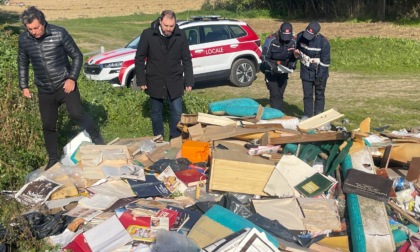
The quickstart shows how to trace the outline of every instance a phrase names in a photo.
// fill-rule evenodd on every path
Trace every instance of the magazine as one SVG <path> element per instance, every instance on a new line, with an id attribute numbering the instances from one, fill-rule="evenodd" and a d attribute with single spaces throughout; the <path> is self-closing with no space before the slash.
<path id="1" fill-rule="evenodd" d="M 59 188 L 62 185 L 54 181 L 50 180 L 44 176 L 40 176 L 40 177 L 26 184 L 16 193 L 15 198 L 20 202 L 26 204 L 43 204 L 49 198 L 51 194 Z"/>
<path id="2" fill-rule="evenodd" d="M 182 195 L 187 188 L 187 186 L 180 180 L 179 180 L 175 173 L 170 166 L 167 166 L 164 171 L 161 172 L 157 178 L 161 181 L 163 181 L 163 182 L 166 187 L 171 193 L 175 193 L 178 192 Z"/>

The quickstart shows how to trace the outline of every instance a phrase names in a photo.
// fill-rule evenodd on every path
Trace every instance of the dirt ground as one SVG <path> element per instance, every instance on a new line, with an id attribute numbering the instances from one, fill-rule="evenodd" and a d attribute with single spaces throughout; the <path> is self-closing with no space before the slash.
<path id="1" fill-rule="evenodd" d="M 176 12 L 200 9 L 205 0 L 155 0 L 151 1 L 141 0 L 64 0 L 57 1 L 47 0 L 28 0 L 20 1 L 12 0 L 9 6 L 0 6 L 0 10 L 20 13 L 27 7 L 33 5 L 41 9 L 49 20 L 85 18 L 108 16 L 122 16 L 141 13 L 150 14 L 159 13 L 165 9 L 170 9 Z"/>
<path id="2" fill-rule="evenodd" d="M 43 0 L 29 0 L 22 2 L 12 0 L 12 4 L 8 6 L 0 6 L 0 10 L 20 14 L 27 6 L 34 5 L 43 10 L 48 20 L 87 18 L 103 16 L 120 16 L 143 13 L 150 14 L 158 13 L 165 9 L 171 9 L 176 12 L 200 9 L 205 0 L 156 0 L 152 1 L 140 0 L 63 0 L 59 1 Z M 340 97 L 341 101 L 335 108 L 339 111 L 351 111 L 351 106 L 363 106 L 363 104 L 353 104 L 352 97 L 356 96 L 355 90 L 359 90 L 358 95 L 375 94 L 375 97 L 394 97 L 412 100 L 414 104 L 420 102 L 417 87 L 420 80 L 418 76 L 402 77 L 397 80 L 391 80 L 384 76 L 367 76 L 363 75 L 331 72 L 325 97 Z M 321 33 L 330 39 L 337 38 L 376 37 L 406 38 L 420 41 L 420 27 L 400 26 L 385 22 L 369 23 L 359 23 L 321 22 Z M 254 84 L 245 88 L 236 88 L 225 82 L 217 83 L 203 83 L 195 87 L 193 92 L 198 94 L 212 92 L 223 94 L 227 97 L 251 97 L 264 104 L 268 104 L 268 92 L 265 86 L 263 74 L 258 73 L 258 77 Z M 286 92 L 285 103 L 291 106 L 302 99 L 301 81 L 298 73 L 290 74 L 288 87 Z M 259 34 L 269 34 L 278 29 L 283 20 L 267 19 L 243 19 Z M 289 20 L 293 25 L 296 34 L 306 28 L 307 22 Z M 347 90 L 350 86 L 354 93 L 342 92 Z M 330 99 L 327 99 L 326 107 L 331 107 Z M 407 92 L 403 90 L 412 90 L 415 92 Z M 413 124 L 419 124 L 416 120 Z M 398 82 L 398 87 L 394 84 Z M 355 87 L 365 87 L 360 89 Z M 297 117 L 300 112 L 296 112 Z"/>
<path id="3" fill-rule="evenodd" d="M 45 0 L 30 0 L 20 1 L 12 0 L 9 6 L 0 6 L 0 10 L 11 12 L 20 13 L 28 6 L 34 5 L 43 10 L 48 20 L 53 20 L 83 18 L 87 18 L 105 16 L 120 16 L 144 13 L 149 14 L 158 13 L 165 9 L 171 9 L 177 12 L 189 10 L 196 10 L 200 9 L 205 0 L 156 0 L 152 1 L 140 0 L 64 0 L 57 1 Z M 415 27 L 399 26 L 389 23 L 382 22 L 374 23 L 350 23 L 328 22 L 321 22 L 321 33 L 330 38 L 335 38 L 339 37 L 343 38 L 364 37 L 368 36 L 381 37 L 408 38 L 420 40 L 420 27 Z M 245 19 L 258 34 L 274 32 L 280 25 L 283 20 L 263 19 Z M 290 20 L 296 33 L 304 29 L 307 24 L 306 22 L 296 21 Z"/>
<path id="4" fill-rule="evenodd" d="M 367 37 L 371 36 L 381 38 L 385 37 L 400 38 L 407 38 L 420 40 L 420 27 L 411 27 L 394 25 L 394 24 L 386 22 L 366 23 L 321 22 L 320 21 L 321 29 L 321 33 L 330 39 L 335 38 L 344 38 Z M 265 19 L 250 19 L 246 20 L 255 31 L 259 34 L 261 32 L 276 31 L 284 20 Z M 305 22 L 289 20 L 291 21 L 295 34 L 305 29 L 307 23 Z"/>

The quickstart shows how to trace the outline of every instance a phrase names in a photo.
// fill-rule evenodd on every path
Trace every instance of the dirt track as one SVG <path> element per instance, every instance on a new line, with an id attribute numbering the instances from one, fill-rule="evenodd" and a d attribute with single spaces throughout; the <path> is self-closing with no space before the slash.
<path id="1" fill-rule="evenodd" d="M 145 13 L 148 14 L 158 13 L 164 9 L 171 9 L 177 12 L 189 10 L 196 10 L 200 9 L 205 0 L 156 0 L 152 1 L 140 0 L 65 0 L 58 1 L 44 0 L 36 0 L 18 1 L 12 0 L 10 6 L 0 6 L 0 10 L 11 12 L 20 13 L 28 6 L 34 5 L 43 10 L 48 20 L 86 18 L 104 16 L 120 16 Z M 331 39 L 339 37 L 343 38 L 366 37 L 372 36 L 377 37 L 409 38 L 413 39 L 420 40 L 420 27 L 399 26 L 389 23 L 382 22 L 374 23 L 349 23 L 327 22 L 321 22 L 321 33 Z M 269 33 L 277 29 L 283 20 L 263 19 L 251 19 L 247 21 L 258 34 Z M 307 23 L 298 22 L 291 20 L 296 33 L 304 29 Z"/>
<path id="2" fill-rule="evenodd" d="M 49 20 L 66 19 L 85 18 L 105 16 L 122 16 L 134 14 L 139 14 L 143 13 L 148 14 L 160 13 L 163 9 L 170 9 L 176 12 L 200 9 L 205 0 L 155 0 L 151 1 L 139 0 L 64 0 L 57 1 L 47 0 L 27 0 L 20 1 L 12 0 L 10 6 L 0 6 L 1 11 L 2 10 L 20 13 L 26 8 L 19 6 L 21 2 L 25 6 L 29 6 L 33 5 L 41 9 Z"/>
<path id="3" fill-rule="evenodd" d="M 420 27 L 397 26 L 391 23 L 384 22 L 370 23 L 350 23 L 328 22 L 320 22 L 321 26 L 321 33 L 331 39 L 334 38 L 344 38 L 367 37 L 371 36 L 380 38 L 384 37 L 401 38 L 407 38 L 420 40 Z M 272 31 L 279 28 L 279 27 L 283 20 L 265 19 L 251 19 L 247 21 L 253 29 L 257 31 L 258 33 Z M 298 22 L 291 20 L 295 32 L 301 31 L 306 28 L 307 23 Z M 267 30 L 267 27 L 272 28 L 271 30 Z"/>

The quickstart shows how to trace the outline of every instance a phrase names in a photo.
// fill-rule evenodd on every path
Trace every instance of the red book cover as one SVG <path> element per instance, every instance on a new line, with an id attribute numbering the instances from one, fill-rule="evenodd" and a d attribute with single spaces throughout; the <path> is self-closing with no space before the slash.
<path id="1" fill-rule="evenodd" d="M 134 225 L 150 227 L 151 223 L 151 217 L 149 216 L 135 216 L 128 210 L 127 210 L 119 217 L 119 221 L 121 222 L 125 229 L 127 229 L 130 225 Z"/>
<path id="2" fill-rule="evenodd" d="M 184 169 L 186 170 L 182 170 L 175 172 L 175 173 L 179 180 L 181 180 L 185 184 L 188 186 L 194 186 L 200 183 L 200 182 L 205 183 L 207 182 L 207 177 L 205 174 L 201 173 L 195 169 Z"/>
<path id="3" fill-rule="evenodd" d="M 88 244 L 86 242 L 83 233 L 80 234 L 74 238 L 75 239 L 63 248 L 65 250 L 67 250 L 77 252 L 92 252 L 92 251 Z"/>
<path id="4" fill-rule="evenodd" d="M 165 208 L 160 210 L 159 210 L 157 214 L 156 213 L 156 217 L 165 217 L 169 218 L 169 228 L 172 228 L 175 222 L 178 215 L 178 212 L 174 210 L 170 210 L 170 209 Z"/>

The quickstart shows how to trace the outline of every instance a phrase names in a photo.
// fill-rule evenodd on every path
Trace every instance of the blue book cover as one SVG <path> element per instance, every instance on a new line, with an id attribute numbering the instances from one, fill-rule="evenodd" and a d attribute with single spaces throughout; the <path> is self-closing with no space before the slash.
<path id="1" fill-rule="evenodd" d="M 178 233 L 187 234 L 189 231 L 202 215 L 200 212 L 194 211 L 189 209 L 181 208 L 169 205 L 168 204 L 167 208 L 178 212 L 182 213 L 184 217 L 182 218 L 186 218 L 186 221 L 180 225 L 179 230 L 178 228 Z"/>
<path id="2" fill-rule="evenodd" d="M 157 179 L 155 175 L 146 175 L 146 181 L 142 181 L 127 179 L 128 182 L 131 187 L 131 188 L 137 196 L 141 198 L 146 197 L 161 196 L 166 197 L 170 195 L 171 193 L 167 188 L 163 182 Z"/>

